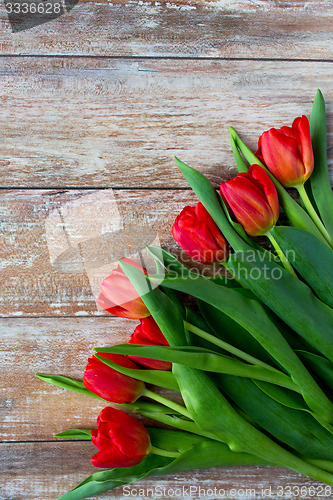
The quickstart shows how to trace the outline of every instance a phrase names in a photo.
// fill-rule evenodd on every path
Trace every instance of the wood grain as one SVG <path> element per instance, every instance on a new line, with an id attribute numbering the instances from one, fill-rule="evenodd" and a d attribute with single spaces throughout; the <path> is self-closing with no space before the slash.
<path id="1" fill-rule="evenodd" d="M 147 187 L 187 187 L 175 164 L 174 155 L 206 174 L 215 185 L 236 172 L 229 142 L 228 125 L 234 126 L 251 147 L 256 151 L 258 137 L 265 129 L 291 123 L 294 117 L 304 114 L 309 115 L 317 87 L 322 88 L 327 104 L 329 159 L 332 164 L 333 103 L 333 64 L 326 62 L 288 62 L 177 60 L 127 60 L 79 58 L 0 58 L 0 123 L 2 134 L 0 161 L 0 185 L 4 187 Z"/>
<path id="2" fill-rule="evenodd" d="M 153 240 L 180 257 L 180 248 L 172 241 L 171 228 L 174 218 L 184 205 L 197 201 L 174 165 L 174 154 L 207 175 L 215 186 L 236 173 L 229 145 L 227 126 L 233 125 L 253 150 L 263 129 L 290 123 L 296 115 L 309 114 L 317 87 L 322 89 L 327 102 L 329 167 L 333 160 L 332 22 L 333 10 L 332 0 L 164 0 L 160 1 L 82 0 L 71 12 L 52 22 L 18 33 L 12 33 L 2 1 L 0 7 L 0 118 L 2 138 L 0 156 L 0 354 L 2 373 L 0 408 L 1 433 L 0 452 L 0 500 L 50 500 L 69 490 L 94 471 L 88 462 L 95 449 L 91 443 L 54 441 L 53 434 L 71 427 L 94 428 L 96 417 L 104 403 L 45 384 L 34 376 L 35 372 L 56 373 L 80 379 L 93 346 L 126 342 L 137 322 L 110 317 L 95 307 L 99 281 L 122 251 L 130 253 Z M 319 483 L 282 468 L 239 467 L 183 473 L 136 483 L 131 498 L 141 495 L 147 498 L 169 500 L 175 487 L 194 486 L 190 497 L 195 500 L 206 496 L 198 487 L 224 489 L 224 498 L 333 498 L 331 490 L 310 490 Z M 128 498 L 122 487 L 101 496 L 107 500 Z M 161 496 L 146 488 L 168 488 Z"/>
<path id="3" fill-rule="evenodd" d="M 304 59 L 332 59 L 332 31 L 331 26 L 333 9 L 331 0 L 280 0 L 276 1 L 272 0 L 176 0 L 155 2 L 104 0 L 102 1 L 82 1 L 69 13 L 56 20 L 23 32 L 12 33 L 2 2 L 0 13 L 0 50 L 1 54 L 20 54 L 86 55 L 101 56 L 202 57 Z"/>
<path id="4" fill-rule="evenodd" d="M 305 500 L 316 498 L 313 494 L 320 493 L 321 484 L 289 470 L 269 467 L 244 467 L 216 468 L 179 473 L 172 475 L 146 479 L 131 485 L 132 490 L 126 490 L 121 487 L 98 496 L 89 497 L 93 500 L 101 498 L 107 500 L 133 498 L 139 498 L 168 500 L 175 498 L 198 500 L 204 498 L 229 498 L 235 500 L 250 498 L 261 500 L 269 498 L 301 498 Z M 2 500 L 54 500 L 60 495 L 74 487 L 86 477 L 96 471 L 88 462 L 95 449 L 91 443 L 81 442 L 60 442 L 58 443 L 0 443 L 1 467 L 3 486 L 1 494 Z M 324 491 L 318 498 L 330 499 L 332 493 Z M 216 488 L 217 495 L 209 494 L 209 488 Z M 182 495 L 182 488 L 187 488 L 187 495 Z M 178 489 L 178 495 L 174 494 Z M 192 486 L 191 495 L 189 490 Z"/>
<path id="5" fill-rule="evenodd" d="M 0 413 L 2 441 L 35 441 L 53 440 L 54 434 L 70 428 L 96 428 L 96 419 L 101 410 L 107 403 L 50 385 L 34 376 L 38 373 L 64 375 L 81 381 L 89 358 L 93 353 L 93 347 L 127 343 L 138 321 L 110 317 L 110 318 L 40 318 L 5 319 L 0 320 L 0 357 L 4 372 L 2 379 L 2 389 Z M 149 425 L 160 425 L 149 421 Z"/>
<path id="6" fill-rule="evenodd" d="M 52 316 L 99 314 L 91 288 L 98 297 L 101 280 L 110 274 L 113 262 L 126 254 L 131 255 L 131 249 L 144 248 L 145 244 L 159 244 L 176 255 L 180 255 L 180 248 L 172 239 L 171 228 L 176 216 L 186 204 L 195 204 L 197 198 L 191 191 L 154 190 L 115 190 L 111 192 L 103 190 L 93 191 L 89 190 L 65 191 L 39 190 L 0 191 L 1 231 L 0 268 L 0 315 L 5 316 Z M 75 267 L 75 260 L 71 253 L 66 253 L 69 248 L 83 248 L 84 242 L 88 242 L 89 249 L 97 259 L 91 265 L 82 254 L 82 263 L 88 263 L 85 269 L 72 272 Z M 99 241 L 103 241 L 98 230 L 103 231 L 110 225 L 111 239 L 106 247 L 109 259 L 105 261 L 100 251 Z M 116 238 L 117 232 L 112 233 L 112 223 L 118 222 L 118 215 L 124 226 L 125 239 L 119 242 L 119 246 L 114 247 L 112 237 Z M 64 256 L 60 267 L 54 267 L 50 259 L 54 252 Z M 118 213 L 113 220 L 111 211 L 107 207 L 107 199 L 115 202 Z M 96 285 L 94 279 L 100 280 Z"/>

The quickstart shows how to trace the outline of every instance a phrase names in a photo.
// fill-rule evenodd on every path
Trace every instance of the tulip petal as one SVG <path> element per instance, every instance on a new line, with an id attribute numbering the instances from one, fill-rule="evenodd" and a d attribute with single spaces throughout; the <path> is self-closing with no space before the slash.
<path id="1" fill-rule="evenodd" d="M 130 344 L 153 345 L 167 346 L 169 345 L 163 334 L 153 318 L 150 315 L 150 317 L 142 319 L 140 323 L 135 329 L 128 343 Z M 129 358 L 138 363 L 146 367 L 157 370 L 172 370 L 172 363 L 141 357 L 129 356 Z"/>
<path id="2" fill-rule="evenodd" d="M 182 211 L 181 214 L 177 217 L 173 226 L 172 231 L 174 238 L 188 255 L 195 260 L 204 263 L 209 263 L 224 260 L 228 249 L 227 243 L 223 236 L 207 212 L 203 215 L 204 207 L 200 208 L 200 203 L 195 207 L 186 206 Z M 201 219 L 202 215 L 204 220 Z M 209 219 L 209 224 L 207 223 Z"/>
<path id="3" fill-rule="evenodd" d="M 144 389 L 144 383 L 126 375 L 122 374 L 108 366 L 94 356 L 88 360 L 89 361 L 84 374 L 83 379 L 84 386 L 89 390 L 104 399 L 111 402 L 123 404 L 133 403 L 141 396 Z M 119 355 L 102 354 L 102 356 L 120 365 L 128 368 L 137 369 L 137 365 L 127 358 Z"/>
<path id="4" fill-rule="evenodd" d="M 266 172 L 258 165 L 253 164 L 249 169 L 248 174 L 252 176 L 252 178 L 259 182 L 264 192 L 266 198 L 271 208 L 273 214 L 274 226 L 278 219 L 280 210 L 279 205 L 279 201 L 277 191 L 272 181 Z"/>
<path id="5" fill-rule="evenodd" d="M 98 305 L 114 315 L 130 318 L 135 318 L 139 319 L 151 315 L 133 286 L 121 269 L 119 264 L 116 269 L 114 269 L 108 277 L 103 280 L 101 287 L 101 293 L 97 300 Z M 123 258 L 122 261 L 132 265 L 143 272 L 147 275 L 147 271 L 130 259 Z"/>
<path id="6" fill-rule="evenodd" d="M 310 129 L 310 125 L 307 117 L 303 115 L 301 118 L 296 118 L 293 123 L 293 128 L 297 127 L 299 138 L 300 147 L 301 155 L 305 170 L 304 181 L 305 181 L 309 178 L 313 171 L 314 165 L 314 158 L 311 140 Z"/>
<path id="7" fill-rule="evenodd" d="M 144 426 L 138 421 L 129 415 L 110 407 L 106 407 L 101 412 L 97 420 L 98 430 L 92 430 L 92 442 L 97 446 L 100 451 L 96 455 L 92 457 L 91 462 L 94 466 L 103 468 L 124 467 L 129 467 L 141 462 L 144 457 L 150 452 L 150 438 L 148 433 Z"/>
<path id="8" fill-rule="evenodd" d="M 95 455 L 91 459 L 91 464 L 96 467 L 103 468 L 108 468 L 130 467 L 139 463 L 142 461 L 143 457 L 141 456 L 134 458 L 130 458 L 126 456 L 116 447 L 112 446 L 112 447 L 100 451 Z"/>
<path id="9" fill-rule="evenodd" d="M 230 180 L 222 184 L 220 188 L 221 192 L 231 208 L 239 223 L 241 223 L 248 234 L 252 236 L 256 236 L 261 234 L 265 234 L 273 225 L 273 212 L 265 197 L 264 191 L 258 184 L 253 182 L 248 174 L 238 174 L 236 178 Z"/>
<path id="10" fill-rule="evenodd" d="M 261 143 L 262 151 L 265 163 L 274 176 L 286 187 L 291 187 L 299 185 L 303 183 L 305 171 L 299 152 L 297 141 L 293 138 L 284 134 L 278 130 L 274 129 L 270 129 L 269 131 L 262 134 L 262 139 Z"/>

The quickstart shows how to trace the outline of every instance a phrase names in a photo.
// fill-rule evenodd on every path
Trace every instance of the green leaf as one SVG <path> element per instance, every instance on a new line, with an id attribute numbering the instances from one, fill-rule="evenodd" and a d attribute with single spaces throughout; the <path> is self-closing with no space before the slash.
<path id="1" fill-rule="evenodd" d="M 218 346 L 214 345 L 207 340 L 187 330 L 188 338 L 188 344 L 193 346 L 202 347 L 206 349 L 214 350 L 216 353 L 221 354 L 228 355 L 227 351 Z M 210 327 L 202 315 L 198 312 L 186 307 L 186 321 L 199 328 L 207 332 L 212 335 L 214 335 L 214 331 Z"/>
<path id="2" fill-rule="evenodd" d="M 254 154 L 241 140 L 235 131 L 232 128 L 233 137 L 237 146 L 246 159 L 251 164 L 257 164 L 263 168 L 268 174 L 276 187 L 279 197 L 280 202 L 289 220 L 293 226 L 298 227 L 313 234 L 318 239 L 328 246 L 329 245 L 316 226 L 309 215 L 298 204 L 289 194 L 283 186 L 279 182 L 260 161 Z"/>
<path id="3" fill-rule="evenodd" d="M 112 361 L 95 354 L 96 358 L 102 361 L 110 367 L 123 374 L 144 382 L 175 391 L 180 391 L 176 380 L 173 374 L 169 371 L 157 370 L 135 369 L 130 368 L 122 366 Z M 102 352 L 114 352 L 113 350 L 115 347 L 117 351 L 118 346 L 113 346 L 109 348 L 94 348 L 95 351 Z M 126 346 L 129 346 L 133 344 L 123 344 Z"/>
<path id="4" fill-rule="evenodd" d="M 82 382 L 66 377 L 54 375 L 47 375 L 37 374 L 36 376 L 42 380 L 59 387 L 83 394 L 100 400 L 105 403 L 110 404 L 110 401 L 104 400 L 104 399 L 85 388 Z M 136 413 L 139 413 L 143 411 L 149 411 L 153 413 L 170 412 L 171 410 L 162 405 L 145 401 L 141 401 L 137 400 L 135 403 L 127 404 L 121 404 L 111 403 L 116 406 L 130 410 Z"/>
<path id="5" fill-rule="evenodd" d="M 147 246 L 146 248 L 153 257 L 155 261 L 158 261 L 166 270 L 170 274 L 182 275 L 182 274 L 186 275 L 190 275 L 192 273 L 171 254 L 165 250 L 160 248 L 151 246 Z"/>
<path id="6" fill-rule="evenodd" d="M 157 259 L 163 266 L 167 270 L 169 279 L 173 274 L 175 277 L 182 276 L 191 276 L 192 279 L 196 279 L 197 276 L 201 276 L 198 270 L 194 272 L 188 269 L 176 259 L 173 255 L 163 250 L 162 251 L 163 260 L 160 256 L 160 249 L 155 247 L 147 246 L 147 250 L 151 253 L 155 260 Z M 235 279 L 224 274 L 223 276 L 219 276 L 205 277 L 209 280 L 221 285 L 233 288 L 241 288 L 241 286 Z M 161 275 L 156 276 L 156 277 L 159 282 Z M 155 276 L 150 276 L 154 282 Z M 166 290 L 161 287 L 161 288 L 164 292 Z"/>
<path id="7" fill-rule="evenodd" d="M 146 277 L 140 270 L 129 264 L 119 260 L 119 264 L 124 272 L 128 277 L 135 287 L 138 293 L 163 333 L 170 345 L 186 345 L 186 338 L 183 323 L 183 316 L 180 312 L 178 307 L 174 305 L 171 299 L 158 288 L 151 288 L 149 281 L 149 277 Z M 172 322 L 170 322 L 170 314 L 172 310 Z M 146 290 L 150 288 L 150 292 L 148 294 Z"/>
<path id="8" fill-rule="evenodd" d="M 270 392 L 270 384 L 260 382 L 256 383 L 250 380 L 229 376 L 218 376 L 219 383 L 223 389 L 234 402 L 262 428 L 273 436 L 293 449 L 301 455 L 311 458 L 333 460 L 333 435 L 325 429 L 309 414 L 299 410 L 308 410 L 304 405 L 301 397 L 298 401 L 298 395 L 271 385 L 272 392 Z M 279 397 L 283 400 L 282 404 L 278 401 Z M 274 398 L 270 397 L 273 393 Z"/>
<path id="9" fill-rule="evenodd" d="M 333 409 L 331 403 L 291 348 L 278 328 L 272 320 L 271 312 L 267 309 L 257 300 L 247 297 L 242 289 L 233 289 L 217 285 L 212 282 L 200 277 L 195 280 L 188 278 L 170 278 L 166 277 L 163 282 L 163 286 L 169 286 L 174 289 L 190 294 L 197 298 L 205 301 L 218 309 L 235 321 L 248 331 L 290 375 L 295 383 L 300 387 L 303 397 L 312 410 L 321 415 L 329 421 L 333 420 Z M 286 272 L 293 280 L 298 281 Z M 276 324 L 280 322 L 275 318 Z"/>
<path id="10" fill-rule="evenodd" d="M 257 297 L 288 325 L 302 337 L 332 361 L 333 357 L 333 310 L 314 295 L 308 286 L 268 259 L 261 253 L 252 251 L 244 254 L 238 253 L 232 255 L 229 259 L 229 264 L 234 274 L 257 295 Z"/>
<path id="11" fill-rule="evenodd" d="M 333 483 L 333 476 L 295 456 L 278 445 L 256 429 L 252 425 L 239 415 L 217 388 L 215 384 L 207 374 L 199 370 L 185 367 L 175 362 L 172 367 L 187 409 L 198 426 L 205 431 L 212 432 L 216 438 L 228 444 L 229 448 L 235 451 L 248 453 L 256 455 L 270 463 L 287 467 L 320 480 L 329 484 Z M 148 278 L 138 269 L 126 263 L 120 262 L 121 267 L 134 286 L 172 347 L 185 345 L 186 339 L 182 318 L 177 309 L 166 295 L 157 288 L 151 289 L 149 294 L 144 293 L 147 286 L 145 282 Z M 214 285 L 219 289 L 219 285 Z"/>
<path id="12" fill-rule="evenodd" d="M 82 394 L 93 397 L 97 399 L 103 399 L 98 396 L 87 389 L 85 387 L 82 381 L 75 380 L 64 376 L 40 374 L 36 374 L 37 377 L 42 380 L 55 386 L 69 390 Z"/>
<path id="13" fill-rule="evenodd" d="M 333 280 L 333 252 L 326 246 L 309 233 L 298 228 L 280 226 L 272 229 L 271 232 L 281 248 L 298 272 L 321 300 L 333 308 L 333 290 L 332 286 Z"/>
<path id="14" fill-rule="evenodd" d="M 318 90 L 313 105 L 310 121 L 311 138 L 314 156 L 314 170 L 308 182 L 311 187 L 311 193 L 322 220 L 331 237 L 333 237 L 333 198 L 328 171 L 327 158 L 325 104 L 323 96 L 320 90 Z"/>
<path id="15" fill-rule="evenodd" d="M 227 217 L 222 208 L 215 190 L 205 176 L 199 172 L 184 163 L 177 158 L 175 158 L 178 167 L 185 178 L 197 196 L 211 216 L 231 246 L 236 250 L 247 249 L 248 246 L 230 224 Z"/>
<path id="16" fill-rule="evenodd" d="M 281 372 L 270 370 L 260 366 L 255 366 L 247 364 L 230 357 L 218 354 L 210 350 L 198 347 L 188 346 L 176 347 L 124 344 L 98 349 L 99 352 L 115 353 L 125 355 L 138 356 L 172 362 L 198 369 L 204 371 L 229 374 L 261 380 L 286 387 L 292 390 L 298 390 L 298 388 L 291 380 L 288 376 Z M 98 355 L 94 355 L 106 365 L 111 366 L 111 362 L 107 359 Z"/>
<path id="17" fill-rule="evenodd" d="M 159 476 L 186 470 L 211 467 L 220 467 L 238 465 L 267 465 L 267 463 L 255 456 L 243 453 L 234 453 L 225 444 L 216 442 L 209 439 L 202 439 L 187 433 L 167 430 L 155 429 L 148 429 L 151 439 L 153 445 L 159 447 L 164 444 L 170 446 L 170 443 L 179 443 L 182 454 L 176 459 L 172 459 L 155 455 L 149 455 L 139 464 L 130 468 L 123 468 L 107 470 L 95 473 L 69 492 L 61 496 L 58 500 L 82 500 L 89 497 L 94 496 L 122 485 L 134 482 L 149 476 Z"/>
<path id="18" fill-rule="evenodd" d="M 72 440 L 74 439 L 83 440 L 90 440 L 91 438 L 91 430 L 81 429 L 70 429 L 65 431 L 64 431 L 53 436 L 57 438 Z"/>
<path id="19" fill-rule="evenodd" d="M 306 404 L 301 396 L 293 391 L 283 388 L 278 387 L 275 385 L 270 384 L 265 382 L 252 380 L 258 388 L 259 388 L 272 399 L 276 401 L 282 405 L 297 410 L 303 411 L 310 412 L 309 408 Z"/>
<path id="20" fill-rule="evenodd" d="M 242 157 L 240 153 L 236 143 L 234 130 L 230 127 L 229 126 L 230 136 L 230 141 L 236 164 L 239 172 L 247 172 L 249 167 L 247 166 Z"/>
<path id="21" fill-rule="evenodd" d="M 285 388 L 259 381 L 253 379 L 253 381 L 257 387 L 258 387 L 270 397 L 279 403 L 290 408 L 301 411 L 304 411 L 311 415 L 315 420 L 331 434 L 333 435 L 333 426 L 327 423 L 327 421 L 323 420 L 321 416 L 311 411 L 307 405 L 305 405 L 303 400 L 299 396 L 299 395 Z"/>
<path id="22" fill-rule="evenodd" d="M 242 326 L 225 313 L 202 300 L 198 300 L 199 309 L 206 321 L 213 331 L 217 338 L 233 345 L 237 348 L 250 354 L 269 364 L 275 365 L 275 361 L 255 338 L 249 333 L 247 329 Z"/>
<path id="23" fill-rule="evenodd" d="M 328 360 L 324 357 L 307 351 L 301 350 L 297 350 L 296 352 L 298 355 L 304 362 L 310 368 L 333 390 L 333 364 Z"/>
<path id="24" fill-rule="evenodd" d="M 153 415 L 156 415 L 156 417 L 160 414 L 174 414 L 175 411 L 161 404 L 155 403 L 148 401 L 144 401 L 140 399 L 132 403 L 128 404 L 124 404 L 110 403 L 114 406 L 122 408 L 127 409 L 139 415 L 143 415 L 147 412 Z"/>
<path id="25" fill-rule="evenodd" d="M 61 496 L 58 500 L 80 500 L 94 496 L 120 486 L 142 479 L 157 470 L 162 472 L 166 465 L 173 460 L 169 458 L 155 455 L 148 455 L 141 463 L 133 467 L 107 470 L 96 473 L 86 479 L 75 488 L 69 492 Z"/>

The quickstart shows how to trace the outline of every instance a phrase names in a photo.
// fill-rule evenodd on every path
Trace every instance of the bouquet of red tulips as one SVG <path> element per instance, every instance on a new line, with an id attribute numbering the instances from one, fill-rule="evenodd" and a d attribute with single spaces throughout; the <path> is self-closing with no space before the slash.
<path id="1" fill-rule="evenodd" d="M 329 180 L 326 156 L 325 106 L 322 94 L 318 91 L 309 122 L 305 116 L 295 119 L 292 126 L 268 130 L 261 135 L 257 152 L 251 152 L 234 131 L 230 129 L 231 144 L 239 173 L 236 177 L 223 183 L 218 193 L 203 175 L 176 158 L 177 165 L 200 200 L 195 207 L 185 207 L 175 221 L 172 230 L 175 240 L 192 259 L 225 271 L 208 276 L 186 267 L 168 252 L 155 247 L 147 247 L 155 262 L 156 272 L 151 274 L 128 258 L 121 259 L 117 268 L 103 282 L 98 304 L 114 315 L 141 320 L 127 344 L 98 348 L 89 360 L 82 382 L 60 376 L 38 375 L 43 380 L 114 404 L 103 409 L 97 420 L 97 430 L 70 429 L 56 436 L 71 439 L 91 439 L 99 451 L 91 459 L 92 465 L 105 469 L 95 473 L 60 499 L 79 500 L 146 477 L 199 468 L 248 464 L 272 465 L 286 467 L 327 484 L 330 491 L 333 484 L 333 199 Z M 167 428 L 147 428 L 121 408 L 160 422 Z M 176 396 L 170 399 L 146 387 L 148 383 L 168 390 Z M 300 198 L 294 196 L 285 188 L 297 188 Z M 194 301 L 183 300 L 184 294 L 194 297 Z"/>

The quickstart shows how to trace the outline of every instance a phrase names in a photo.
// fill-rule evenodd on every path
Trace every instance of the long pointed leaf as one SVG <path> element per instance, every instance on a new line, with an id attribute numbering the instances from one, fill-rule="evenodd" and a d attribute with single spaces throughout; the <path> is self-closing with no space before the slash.
<path id="1" fill-rule="evenodd" d="M 156 370 L 134 369 L 122 366 L 110 360 L 107 360 L 96 354 L 95 357 L 101 360 L 106 364 L 117 371 L 123 374 L 144 382 L 175 391 L 180 391 L 176 380 L 173 374 L 168 371 Z M 120 352 L 119 347 L 121 347 L 117 345 L 112 347 L 104 348 L 95 348 L 96 351 L 101 352 Z M 136 352 L 135 345 L 133 345 L 134 349 L 129 348 L 130 351 Z M 124 344 L 124 346 L 130 346 L 133 344 Z"/>
<path id="2" fill-rule="evenodd" d="M 37 377 L 42 380 L 58 387 L 89 396 L 93 397 L 97 399 L 103 399 L 86 389 L 82 381 L 75 380 L 68 377 L 57 375 L 36 374 Z"/>
<path id="3" fill-rule="evenodd" d="M 277 384 L 292 390 L 299 390 L 289 377 L 282 372 L 272 371 L 262 367 L 250 365 L 226 356 L 217 354 L 206 349 L 193 347 L 171 347 L 126 344 L 103 348 L 95 349 L 101 352 L 116 353 L 126 355 L 137 356 L 167 361 L 180 364 L 201 370 L 217 373 L 222 373 L 257 379 L 272 383 Z M 111 362 L 106 358 L 99 355 L 94 355 L 106 365 L 111 366 Z"/>
<path id="4" fill-rule="evenodd" d="M 110 402 L 104 399 L 85 388 L 82 381 L 78 381 L 67 377 L 54 375 L 47 375 L 37 374 L 38 378 L 51 384 L 61 388 L 69 390 L 95 398 L 100 400 L 109 404 Z M 145 401 L 138 400 L 134 403 L 128 404 L 120 404 L 112 403 L 112 404 L 132 411 L 138 413 L 141 411 L 149 411 L 153 413 L 167 412 L 173 412 L 170 409 L 162 405 Z"/>
<path id="5" fill-rule="evenodd" d="M 247 330 L 286 370 L 301 389 L 304 399 L 313 411 L 322 415 L 330 422 L 333 418 L 333 409 L 331 403 L 306 369 L 273 322 L 264 306 L 256 300 L 246 297 L 240 289 L 232 289 L 221 286 L 200 277 L 195 280 L 180 277 L 170 279 L 166 277 L 162 286 L 169 286 L 177 290 L 182 291 L 207 302 L 229 316 Z"/>
<path id="6" fill-rule="evenodd" d="M 313 172 L 308 182 L 310 183 L 312 196 L 313 196 L 315 203 L 323 222 L 331 236 L 333 237 L 333 199 L 332 190 L 328 173 L 327 157 L 326 132 L 325 105 L 324 99 L 320 90 L 318 90 L 313 105 L 310 121 L 311 136 L 315 163 Z"/>
<path id="7" fill-rule="evenodd" d="M 249 354 L 256 357 L 269 364 L 274 364 L 275 361 L 255 338 L 241 325 L 226 314 L 206 302 L 199 300 L 198 302 L 199 308 L 205 319 L 214 332 L 217 338 L 219 338 L 231 344 L 240 349 L 245 351 Z"/>
<path id="8" fill-rule="evenodd" d="M 185 404 L 195 422 L 205 431 L 212 432 L 220 440 L 227 443 L 230 449 L 257 455 L 268 462 L 289 467 L 294 470 L 311 476 L 328 484 L 333 484 L 333 476 L 317 467 L 310 464 L 295 456 L 278 445 L 256 429 L 236 412 L 236 411 L 222 395 L 211 378 L 201 371 L 174 363 L 173 368 Z M 186 340 L 182 319 L 172 302 L 157 288 L 152 289 L 148 295 L 141 292 L 146 289 L 146 277 L 141 271 L 134 267 L 122 262 L 121 267 L 132 283 L 163 332 L 171 346 L 182 346 Z"/>
<path id="9" fill-rule="evenodd" d="M 81 429 L 71 429 L 64 431 L 55 435 L 53 436 L 57 438 L 72 440 L 74 439 L 83 440 L 91 440 L 91 430 Z"/>
<path id="10" fill-rule="evenodd" d="M 231 246 L 236 250 L 247 249 L 248 246 L 230 224 L 222 208 L 217 195 L 214 189 L 206 177 L 202 174 L 178 159 L 179 158 L 175 158 L 178 167 L 185 178 L 197 196 L 211 216 Z"/>
<path id="11" fill-rule="evenodd" d="M 230 376 L 218 376 L 218 382 L 231 399 L 257 423 L 264 429 L 280 441 L 288 445 L 302 455 L 311 458 L 333 460 L 333 436 L 307 413 L 284 406 L 275 401 L 268 396 L 253 381 Z"/>
<path id="12" fill-rule="evenodd" d="M 317 298 L 306 284 L 297 279 L 287 271 L 277 266 L 262 254 L 252 251 L 244 254 L 238 253 L 232 255 L 229 259 L 229 264 L 234 274 L 257 295 L 259 299 L 296 332 L 333 362 L 333 310 Z"/>
<path id="13" fill-rule="evenodd" d="M 129 483 L 151 476 L 159 476 L 171 473 L 194 469 L 212 467 L 218 467 L 242 465 L 270 465 L 264 461 L 255 456 L 243 453 L 234 453 L 224 444 L 208 439 L 200 440 L 196 441 L 176 459 L 172 459 L 155 455 L 149 455 L 138 465 L 131 468 L 113 469 L 95 473 L 71 491 L 61 496 L 58 500 L 81 500 Z M 164 430 L 156 430 L 155 438 L 151 428 L 149 431 L 153 445 L 157 446 L 162 444 L 160 439 L 156 436 L 163 432 L 164 441 L 183 441 L 184 437 L 181 432 L 168 431 Z M 194 440 L 192 435 L 188 434 L 190 440 Z M 171 433 L 165 436 L 165 432 Z"/>
<path id="14" fill-rule="evenodd" d="M 285 226 L 279 226 L 274 228 L 271 232 L 283 251 L 289 258 L 292 264 L 320 299 L 331 307 L 333 307 L 333 251 L 323 244 L 308 232 L 297 228 Z"/>

